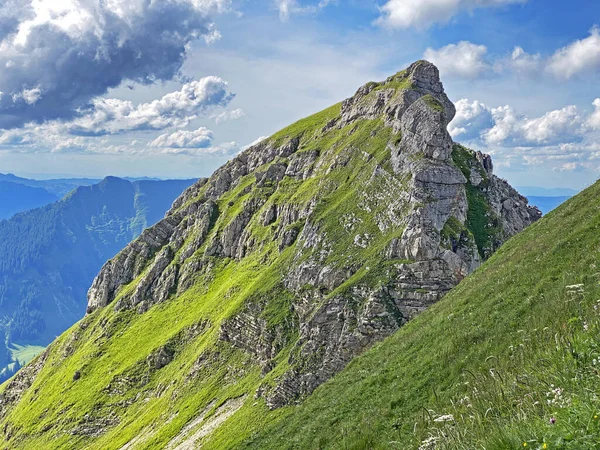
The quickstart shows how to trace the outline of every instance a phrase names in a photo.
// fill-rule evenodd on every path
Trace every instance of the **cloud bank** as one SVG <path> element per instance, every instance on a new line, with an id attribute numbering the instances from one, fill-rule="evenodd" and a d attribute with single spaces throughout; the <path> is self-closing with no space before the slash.
<path id="1" fill-rule="evenodd" d="M 566 81 L 582 75 L 597 74 L 600 70 L 600 28 L 593 26 L 588 37 L 575 41 L 545 57 L 538 53 L 533 54 L 529 53 L 520 46 L 515 47 L 510 55 L 503 55 L 490 62 L 487 58 L 488 50 L 486 46 L 464 41 L 447 45 L 438 49 L 428 48 L 422 57 L 437 65 L 442 73 L 447 76 L 455 76 L 472 79 L 491 74 L 513 73 L 519 76 L 534 77 L 550 76 L 553 80 Z"/>
<path id="2" fill-rule="evenodd" d="M 499 166 L 519 170 L 532 165 L 543 165 L 552 170 L 570 172 L 582 170 L 599 171 L 600 155 L 600 97 L 593 101 L 594 111 L 583 111 L 573 105 L 550 111 L 537 117 L 529 117 L 519 113 L 509 105 L 491 108 L 480 102 L 463 99 L 456 102 L 457 112 L 456 116 L 449 126 L 449 131 L 454 138 L 475 147 L 481 147 L 486 151 L 494 154 Z"/>
<path id="3" fill-rule="evenodd" d="M 181 130 L 171 133 L 167 133 L 160 136 L 150 143 L 150 147 L 169 148 L 176 148 L 180 149 L 185 148 L 206 148 L 211 146 L 214 137 L 213 132 L 206 128 L 202 127 L 192 131 Z"/>
<path id="4" fill-rule="evenodd" d="M 548 65 L 548 70 L 558 78 L 568 79 L 578 74 L 596 71 L 600 68 L 600 28 L 594 27 L 590 32 L 590 37 L 575 41 L 567 46 L 558 50 L 551 58 Z"/>
<path id="5" fill-rule="evenodd" d="M 89 107 L 90 101 L 125 81 L 146 84 L 172 79 L 179 71 L 186 57 L 189 45 L 200 38 L 209 42 L 219 37 L 210 16 L 229 10 L 231 0 L 166 0 L 158 1 L 136 0 L 7 0 L 0 7 L 0 129 L 19 127 L 29 122 L 39 123 L 55 119 L 70 119 L 76 116 L 79 109 Z"/>
<path id="6" fill-rule="evenodd" d="M 579 111 L 575 105 L 569 105 L 557 110 L 550 111 L 539 117 L 532 118 L 519 114 L 509 105 L 491 108 L 477 101 L 472 102 L 467 99 L 461 99 L 456 104 L 457 112 L 455 118 L 449 125 L 449 131 L 453 137 L 465 140 L 476 141 L 489 146 L 524 147 L 549 146 L 581 142 L 586 134 L 589 133 L 600 117 L 600 99 L 595 99 L 594 103 L 596 111 L 587 117 Z"/>
<path id="7" fill-rule="evenodd" d="M 211 76 L 184 84 L 180 90 L 167 94 L 160 99 L 134 106 L 132 102 L 115 99 L 98 98 L 92 101 L 92 106 L 80 117 L 65 125 L 69 133 L 77 135 L 96 135 L 116 134 L 128 131 L 151 130 L 161 130 L 171 127 L 180 128 L 186 126 L 193 120 L 211 108 L 227 106 L 234 96 L 228 89 L 227 83 L 219 77 Z"/>

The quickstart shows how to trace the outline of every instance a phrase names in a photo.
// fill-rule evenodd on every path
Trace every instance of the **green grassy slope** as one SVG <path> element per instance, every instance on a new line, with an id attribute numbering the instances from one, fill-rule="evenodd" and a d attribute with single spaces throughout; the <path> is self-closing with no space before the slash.
<path id="1" fill-rule="evenodd" d="M 301 406 L 288 408 L 244 446 L 254 448 L 328 448 L 361 449 L 381 448 L 464 449 L 600 449 L 600 186 L 599 182 L 508 242 L 485 264 L 441 301 L 392 336 L 352 362 L 343 372 L 321 387 Z"/>

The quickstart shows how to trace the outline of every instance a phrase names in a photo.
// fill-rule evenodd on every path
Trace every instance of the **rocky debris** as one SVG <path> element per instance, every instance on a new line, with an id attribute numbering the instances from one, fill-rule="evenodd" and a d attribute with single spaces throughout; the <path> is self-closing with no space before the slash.
<path id="1" fill-rule="evenodd" d="M 121 422 L 119 418 L 112 410 L 107 415 L 97 416 L 86 414 L 72 430 L 70 430 L 69 434 L 74 435 L 90 437 L 98 437 L 105 433 L 108 429 L 117 425 Z"/>
<path id="2" fill-rule="evenodd" d="M 179 209 L 189 202 L 198 197 L 200 191 L 208 181 L 207 177 L 200 179 L 194 184 L 186 189 L 178 199 L 176 199 L 172 206 L 171 211 L 175 211 Z"/>
<path id="3" fill-rule="evenodd" d="M 44 366 L 52 348 L 52 344 L 30 363 L 17 372 L 15 376 L 6 383 L 4 390 L 0 395 L 0 418 L 4 418 L 12 406 L 19 402 L 24 393 L 30 388 L 38 374 Z"/>
<path id="4" fill-rule="evenodd" d="M 140 237 L 129 245 L 118 255 L 106 264 L 94 281 L 88 293 L 88 313 L 105 306 L 113 301 L 119 288 L 128 284 L 143 272 L 149 259 L 166 245 L 172 237 L 176 227 L 183 218 L 181 214 L 167 217 L 152 227 L 144 231 Z"/>
<path id="5" fill-rule="evenodd" d="M 313 172 L 313 164 L 319 158 L 320 152 L 317 150 L 310 150 L 293 154 L 289 159 L 289 163 L 286 170 L 285 175 L 291 177 L 298 178 L 304 180 L 310 177 Z"/>
<path id="6" fill-rule="evenodd" d="M 482 152 L 478 151 L 476 153 L 475 151 L 475 156 L 478 162 L 488 175 L 492 175 L 493 173 L 493 165 L 492 160 L 490 155 L 484 154 Z"/>
<path id="7" fill-rule="evenodd" d="M 172 350 L 165 346 L 163 346 L 156 351 L 148 357 L 147 362 L 151 369 L 159 370 L 167 365 L 173 360 L 174 354 Z"/>
<path id="8" fill-rule="evenodd" d="M 273 368 L 275 358 L 288 344 L 289 335 L 296 339 L 288 360 L 290 370 L 277 378 L 275 386 L 262 386 L 258 392 L 272 409 L 299 400 L 343 368 L 355 356 L 401 327 L 406 321 L 440 299 L 505 240 L 539 218 L 541 214 L 503 180 L 495 177 L 490 157 L 478 152 L 461 153 L 461 161 L 455 160 L 457 149 L 446 129 L 456 110 L 444 92 L 437 68 L 422 60 L 382 83 L 368 83 L 342 104 L 340 115 L 312 134 L 265 140 L 232 159 L 207 180 L 202 180 L 186 191 L 163 220 L 151 228 L 104 267 L 89 292 L 88 313 L 116 301 L 115 309 L 136 308 L 139 313 L 193 286 L 197 277 L 212 274 L 218 259 L 240 260 L 275 240 L 280 253 L 293 246 L 291 262 L 281 272 L 282 289 L 293 299 L 286 326 L 269 324 L 264 315 L 265 304 L 274 299 L 248 300 L 242 311 L 220 323 L 219 345 L 231 345 L 253 356 L 266 374 Z M 345 285 L 362 267 L 351 258 L 331 263 L 337 238 L 328 233 L 315 214 L 323 193 L 339 188 L 334 175 L 356 161 L 369 168 L 370 179 L 355 189 L 359 192 L 357 212 L 372 217 L 378 229 L 360 232 L 364 220 L 352 211 L 338 219 L 339 228 L 353 237 L 348 250 L 367 251 L 381 236 L 390 237 L 381 258 L 389 261 L 389 271 L 379 276 L 381 283 Z M 376 120 L 390 129 L 389 160 L 381 162 L 355 144 L 340 148 L 335 144 L 319 146 L 317 134 L 344 130 L 344 136 L 355 133 L 365 120 Z M 286 178 L 294 184 L 318 176 L 331 177 L 316 184 L 312 198 L 286 202 L 273 194 Z M 471 230 L 469 222 L 469 194 L 478 195 L 487 208 L 485 218 L 491 225 L 484 230 Z M 222 363 L 218 353 L 208 351 L 195 363 L 189 378 L 194 379 L 208 366 Z M 153 352 L 147 364 L 157 371 L 175 357 L 165 348 Z M 271 228 L 271 241 L 261 242 L 251 231 L 253 223 Z M 474 233 L 490 232 L 490 249 L 479 248 Z M 252 184 L 241 189 L 241 179 Z M 136 279 L 136 285 L 123 289 Z"/>
<path id="9" fill-rule="evenodd" d="M 206 252 L 206 256 L 217 256 L 233 258 L 243 258 L 245 251 L 245 237 L 244 230 L 257 211 L 261 208 L 265 201 L 263 198 L 254 198 L 245 202 L 241 211 L 225 228 L 220 236 L 216 236 Z"/>
<path id="10" fill-rule="evenodd" d="M 121 374 L 114 377 L 108 385 L 104 388 L 104 392 L 111 396 L 123 396 L 127 394 L 129 390 L 135 387 L 140 387 L 145 385 L 148 381 L 149 377 L 145 374 L 140 377 L 127 374 Z"/>
<path id="11" fill-rule="evenodd" d="M 287 165 L 279 163 L 279 164 L 271 164 L 265 172 L 256 172 L 255 177 L 257 181 L 257 186 L 262 187 L 268 185 L 272 185 L 282 180 L 286 173 L 287 169 Z"/>
<path id="12" fill-rule="evenodd" d="M 166 448 L 170 450 L 192 450 L 202 447 L 201 441 L 212 433 L 222 424 L 237 412 L 244 404 L 246 397 L 237 397 L 239 398 L 229 399 L 219 406 L 210 417 L 206 417 L 208 412 L 212 407 L 212 403 L 204 409 L 197 418 L 192 421 L 183 429 L 181 433 L 170 441 Z"/>
<path id="13" fill-rule="evenodd" d="M 279 250 L 280 251 L 294 244 L 299 235 L 300 231 L 297 227 L 292 226 L 285 230 L 284 231 L 280 241 Z"/>
<path id="14" fill-rule="evenodd" d="M 276 221 L 277 217 L 277 207 L 275 204 L 271 204 L 265 211 L 263 218 L 263 226 L 267 226 L 270 225 Z"/>
<path id="15" fill-rule="evenodd" d="M 228 342 L 237 347 L 253 355 L 261 366 L 267 367 L 270 362 L 278 353 L 281 348 L 278 344 L 274 333 L 269 328 L 267 322 L 262 316 L 262 311 L 259 304 L 249 303 L 244 311 L 225 321 L 221 324 L 219 338 L 222 341 Z"/>
<path id="16" fill-rule="evenodd" d="M 406 162 L 412 162 L 411 157 L 415 159 L 426 158 L 436 161 L 450 161 L 452 150 L 452 141 L 447 129 L 447 125 L 451 119 L 447 117 L 440 103 L 432 97 L 424 96 L 410 105 L 400 120 L 401 141 L 398 147 L 392 154 L 394 169 L 398 172 L 413 168 Z"/>
<path id="17" fill-rule="evenodd" d="M 81 377 L 81 373 L 78 369 L 74 374 L 73 377 L 73 381 L 76 381 L 80 379 Z"/>
<path id="18" fill-rule="evenodd" d="M 335 297 L 316 310 L 312 316 L 301 318 L 300 336 L 290 358 L 290 366 L 294 368 L 278 380 L 276 387 L 270 391 L 263 388 L 261 393 L 265 398 L 269 408 L 274 409 L 285 405 L 305 394 L 309 393 L 344 367 L 357 353 L 357 349 L 365 349 L 397 330 L 404 321 L 403 317 L 393 306 L 393 301 L 386 290 L 371 292 L 359 289 L 346 296 Z M 359 299 L 366 299 L 365 305 L 358 305 Z"/>
<path id="19" fill-rule="evenodd" d="M 522 196 L 504 180 L 492 175 L 490 178 L 490 185 L 486 190 L 486 197 L 492 209 L 501 220 L 504 240 L 520 231 L 530 224 L 538 220 L 542 217 L 541 211 L 535 207 L 528 204 L 528 200 Z"/>

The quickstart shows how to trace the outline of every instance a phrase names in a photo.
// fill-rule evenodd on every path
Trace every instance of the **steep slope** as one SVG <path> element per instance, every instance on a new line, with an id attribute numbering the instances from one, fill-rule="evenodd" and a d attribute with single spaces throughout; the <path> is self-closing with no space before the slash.
<path id="1" fill-rule="evenodd" d="M 0 222 L 0 315 L 7 348 L 14 348 L 14 344 L 44 346 L 85 315 L 86 292 L 101 266 L 141 233 L 143 229 L 161 219 L 179 194 L 194 181 L 189 180 L 156 182 L 146 181 L 132 183 L 121 179 L 109 177 L 96 186 L 78 188 L 62 200 L 42 208 L 20 214 L 7 221 Z M 11 361 L 6 356 L 1 362 L 3 366 Z"/>
<path id="2" fill-rule="evenodd" d="M 493 450 L 525 448 L 540 449 L 600 449 L 600 246 L 600 181 L 510 240 L 487 262 L 437 304 L 409 323 L 393 336 L 352 362 L 343 372 L 321 387 L 299 407 L 288 408 L 244 446 L 257 449 L 318 448 L 486 449 Z M 245 424 L 228 423 L 220 432 L 235 435 L 244 433 Z"/>
<path id="3" fill-rule="evenodd" d="M 4 387 L 0 415 L 7 444 L 16 449 L 44 445 L 48 448 L 185 448 L 200 443 L 221 448 L 249 436 L 265 423 L 285 413 L 285 406 L 302 400 L 370 346 L 388 336 L 438 300 L 511 236 L 539 218 L 541 214 L 505 182 L 493 175 L 490 157 L 453 144 L 446 128 L 454 113 L 434 66 L 421 60 L 382 83 L 367 83 L 350 99 L 285 129 L 233 159 L 209 178 L 189 188 L 162 220 L 105 265 L 89 290 L 88 316 L 52 344 L 48 350 Z M 220 433 L 225 424 L 239 424 L 236 433 Z"/>
<path id="4" fill-rule="evenodd" d="M 42 188 L 36 188 L 23 185 L 18 183 L 4 182 L 0 181 L 0 219 L 8 219 L 17 213 L 47 205 L 60 199 Z"/>

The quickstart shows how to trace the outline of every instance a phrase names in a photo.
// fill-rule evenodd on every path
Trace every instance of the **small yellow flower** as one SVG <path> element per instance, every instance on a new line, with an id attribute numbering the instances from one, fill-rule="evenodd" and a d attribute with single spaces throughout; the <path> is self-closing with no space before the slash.
<path id="1" fill-rule="evenodd" d="M 545 442 L 542 447 L 543 450 L 544 448 L 544 450 L 548 448 L 547 444 Z"/>
<path id="2" fill-rule="evenodd" d="M 598 415 L 596 415 L 595 414 L 594 419 L 598 419 Z"/>
<path id="3" fill-rule="evenodd" d="M 527 447 L 528 443 L 527 445 L 527 442 L 524 442 L 523 445 L 523 447 Z"/>

